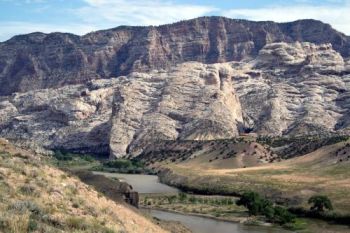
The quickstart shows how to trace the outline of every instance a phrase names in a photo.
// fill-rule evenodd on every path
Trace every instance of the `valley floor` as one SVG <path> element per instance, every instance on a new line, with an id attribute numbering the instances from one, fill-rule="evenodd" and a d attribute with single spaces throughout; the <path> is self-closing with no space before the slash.
<path id="1" fill-rule="evenodd" d="M 186 160 L 175 163 L 158 163 L 155 165 L 163 171 L 159 174 L 162 182 L 179 188 L 188 192 L 207 194 L 234 195 L 241 194 L 246 191 L 252 191 L 257 192 L 277 203 L 280 203 L 288 207 L 301 207 L 306 210 L 310 208 L 307 202 L 309 197 L 319 194 L 328 196 L 332 201 L 334 209 L 330 214 L 336 216 L 350 216 L 350 201 L 349 197 L 350 189 L 349 149 L 350 147 L 348 141 L 335 144 L 323 147 L 309 154 L 280 162 L 263 164 L 251 167 L 237 168 L 228 168 L 229 161 L 221 162 L 217 162 L 217 166 L 206 163 L 198 159 Z M 312 232 L 348 232 L 350 229 L 346 226 L 329 225 L 321 221 L 317 224 L 313 221 L 308 221 L 308 229 Z M 205 212 L 206 207 L 202 205 L 195 210 L 191 210 L 192 204 L 184 206 L 178 205 L 171 206 L 161 205 L 162 208 L 174 209 L 183 212 Z M 224 216 L 228 213 L 210 212 L 211 215 Z M 328 226 L 319 228 L 316 226 L 322 223 Z M 220 164 L 225 164 L 221 168 Z"/>
<path id="2" fill-rule="evenodd" d="M 306 206 L 306 202 L 309 197 L 315 194 L 323 194 L 328 196 L 332 201 L 334 206 L 337 211 L 345 214 L 350 214 L 350 199 L 347 197 L 350 192 L 350 176 L 349 161 L 339 162 L 335 159 L 337 151 L 341 151 L 347 148 L 348 142 L 342 142 L 334 145 L 324 147 L 309 154 L 280 162 L 265 164 L 253 167 L 237 168 L 203 167 L 200 161 L 197 163 L 188 161 L 172 164 L 161 165 L 163 171 L 160 175 L 163 182 L 194 191 L 206 193 L 227 194 L 238 194 L 249 190 L 258 192 L 276 200 L 291 205 L 302 205 Z"/>

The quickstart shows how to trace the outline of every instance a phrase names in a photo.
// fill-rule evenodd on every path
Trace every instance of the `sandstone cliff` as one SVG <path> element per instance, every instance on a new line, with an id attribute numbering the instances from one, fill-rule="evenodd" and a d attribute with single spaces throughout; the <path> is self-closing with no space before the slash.
<path id="1" fill-rule="evenodd" d="M 177 64 L 189 61 L 197 61 L 203 63 L 217 63 L 233 61 L 239 61 L 246 58 L 255 57 L 266 44 L 277 42 L 311 42 L 317 44 L 331 43 L 336 51 L 346 58 L 350 56 L 350 38 L 332 29 L 330 25 L 314 20 L 302 20 L 290 23 L 256 22 L 218 17 L 203 17 L 195 19 L 157 27 L 120 27 L 108 30 L 93 32 L 84 36 L 80 36 L 64 33 L 54 33 L 50 34 L 36 33 L 18 36 L 0 44 L 0 95 L 9 95 L 15 92 L 24 92 L 43 88 L 60 87 L 69 84 L 83 84 L 92 79 L 109 78 L 128 74 L 133 71 L 143 72 L 155 69 L 166 69 Z"/>
<path id="2" fill-rule="evenodd" d="M 0 123 L 1 135 L 24 144 L 28 143 L 32 147 L 34 142 L 40 147 L 61 149 L 80 152 L 97 153 L 105 154 L 111 149 L 112 154 L 118 156 L 124 155 L 129 152 L 133 154 L 140 152 L 149 140 L 174 139 L 205 139 L 228 138 L 237 136 L 243 123 L 241 108 L 238 98 L 235 94 L 231 77 L 232 70 L 229 64 L 207 65 L 196 63 L 185 63 L 167 71 L 153 71 L 149 73 L 132 73 L 126 77 L 104 80 L 94 80 L 85 85 L 71 85 L 56 89 L 46 89 L 14 94 L 10 97 L 3 97 L 0 102 Z"/>
<path id="3" fill-rule="evenodd" d="M 26 145 L 50 149 L 61 149 L 79 152 L 110 154 L 114 156 L 123 156 L 127 154 L 138 155 L 149 142 L 166 139 L 179 139 L 200 140 L 236 137 L 241 132 L 251 131 L 266 135 L 287 135 L 333 133 L 348 133 L 350 128 L 349 114 L 350 94 L 350 62 L 334 49 L 331 44 L 316 45 L 312 43 L 281 43 L 269 43 L 259 51 L 256 58 L 235 62 L 212 64 L 204 64 L 196 62 L 187 62 L 165 70 L 153 70 L 149 72 L 134 72 L 126 76 L 116 78 L 91 80 L 85 84 L 69 85 L 59 88 L 43 89 L 21 93 L 15 93 L 10 96 L 0 98 L 0 135 Z"/>

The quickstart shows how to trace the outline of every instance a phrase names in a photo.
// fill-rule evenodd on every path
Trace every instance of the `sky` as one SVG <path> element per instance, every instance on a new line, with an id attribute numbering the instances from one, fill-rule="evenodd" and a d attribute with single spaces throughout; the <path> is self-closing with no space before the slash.
<path id="1" fill-rule="evenodd" d="M 0 0 L 0 41 L 5 41 L 16 35 L 40 31 L 45 33 L 54 32 L 68 32 L 81 35 L 98 30 L 111 28 L 123 25 L 159 25 L 202 16 L 222 16 L 259 21 L 268 20 L 279 22 L 287 22 L 302 19 L 316 19 L 330 24 L 336 29 L 350 36 L 350 0 L 290 0 L 286 1 L 276 0 L 194 0 L 190 1 L 180 0 L 66 0 Z"/>

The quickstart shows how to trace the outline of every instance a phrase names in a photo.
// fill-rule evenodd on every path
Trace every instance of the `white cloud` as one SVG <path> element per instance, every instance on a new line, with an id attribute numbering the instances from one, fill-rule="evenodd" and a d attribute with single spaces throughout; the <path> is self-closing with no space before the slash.
<path id="1" fill-rule="evenodd" d="M 350 36 L 350 3 L 345 3 L 337 6 L 331 5 L 327 5 L 315 6 L 307 5 L 285 6 L 287 5 L 279 6 L 273 6 L 264 8 L 252 9 L 233 9 L 221 12 L 223 16 L 234 18 L 241 18 L 258 21 L 262 21 L 266 20 L 280 22 L 288 22 L 300 19 L 316 19 L 332 25 L 332 27 Z"/>
<path id="2" fill-rule="evenodd" d="M 204 15 L 214 10 L 214 8 L 209 6 L 204 6 L 185 4 L 179 4 L 157 0 L 152 1 L 150 0 L 143 1 L 131 0 L 83 0 L 86 4 L 80 8 L 70 9 L 60 9 L 66 11 L 66 13 L 78 17 L 75 24 L 63 24 L 35 23 L 19 21 L 14 22 L 10 21 L 6 21 L 0 22 L 0 41 L 4 41 L 17 34 L 23 34 L 40 31 L 45 33 L 54 32 L 68 32 L 80 35 L 99 29 L 105 29 L 122 25 L 156 25 L 175 22 L 180 20 L 193 18 Z M 22 0 L 22 3 L 45 3 L 45 0 Z M 49 8 L 46 5 L 46 8 L 35 7 L 35 12 L 41 13 Z M 14 1 L 12 0 L 0 0 L 1 1 Z"/>
<path id="3" fill-rule="evenodd" d="M 18 21 L 14 22 L 0 22 L 0 41 L 4 41 L 10 38 L 15 35 L 21 34 L 25 34 L 35 32 L 42 32 L 46 33 L 55 32 L 68 32 L 80 35 L 96 30 L 96 28 L 83 24 L 60 25 L 44 24 L 31 23 Z"/>
<path id="4" fill-rule="evenodd" d="M 68 9 L 63 6 L 57 10 L 67 14 L 73 23 L 66 23 L 68 20 L 51 23 L 36 23 L 17 21 L 6 21 L 0 22 L 0 41 L 4 41 L 14 35 L 40 31 L 48 33 L 57 31 L 62 32 L 68 32 L 80 35 L 96 30 L 105 29 L 122 25 L 159 25 L 197 17 L 205 15 L 221 15 L 232 18 L 241 18 L 260 21 L 267 20 L 281 22 L 285 22 L 308 18 L 317 19 L 330 24 L 338 30 L 350 35 L 350 0 L 325 0 L 324 5 L 320 4 L 315 5 L 312 0 L 295 0 L 287 4 L 270 6 L 252 9 L 220 9 L 207 5 L 185 4 L 180 4 L 175 1 L 159 0 L 146 0 L 142 1 L 136 0 L 83 0 L 85 5 L 72 9 Z M 45 0 L 0 0 L 0 2 L 8 1 L 16 3 L 20 2 L 25 3 L 44 3 L 42 4 L 33 4 L 36 13 L 49 12 L 54 9 L 46 7 L 49 1 Z"/>
<path id="5" fill-rule="evenodd" d="M 169 2 L 157 0 L 147 0 L 143 1 L 131 0 L 84 0 L 87 4 L 87 6 L 82 7 L 76 11 L 77 13 L 85 22 L 100 25 L 107 24 L 116 26 L 119 25 L 157 25 L 175 22 L 181 20 L 193 18 L 207 14 L 216 10 L 214 7 L 208 6 L 185 4 L 177 4 L 173 2 Z"/>

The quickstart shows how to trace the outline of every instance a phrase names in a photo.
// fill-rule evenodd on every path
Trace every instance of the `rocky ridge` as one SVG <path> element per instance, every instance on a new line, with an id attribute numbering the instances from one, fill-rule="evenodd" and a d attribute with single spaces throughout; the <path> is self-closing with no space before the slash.
<path id="1" fill-rule="evenodd" d="M 278 42 L 292 43 L 298 41 L 319 44 L 331 43 L 334 49 L 344 57 L 350 57 L 350 41 L 349 37 L 333 29 L 330 25 L 314 20 L 301 20 L 289 23 L 257 22 L 231 19 L 222 17 L 203 17 L 167 25 L 144 27 L 129 27 L 123 26 L 108 30 L 93 32 L 83 36 L 78 36 L 66 33 L 54 33 L 50 34 L 38 33 L 16 36 L 9 40 L 0 44 L 0 95 L 9 95 L 15 92 L 23 92 L 45 88 L 57 88 L 65 85 L 84 84 L 91 80 L 95 79 L 116 77 L 129 74 L 134 71 L 141 72 L 147 72 L 154 69 L 167 69 L 177 64 L 190 61 L 195 61 L 208 64 L 236 61 L 241 61 L 248 58 L 255 58 L 263 47 L 267 44 Z"/>
<path id="2" fill-rule="evenodd" d="M 307 42 L 286 43 L 270 43 L 263 47 L 255 58 L 242 61 L 213 64 L 204 64 L 196 62 L 187 62 L 165 70 L 153 70 L 149 72 L 133 72 L 129 75 L 116 78 L 91 80 L 85 84 L 67 85 L 60 88 L 43 89 L 21 93 L 15 93 L 10 96 L 0 98 L 0 135 L 27 146 L 50 149 L 59 149 L 85 153 L 109 154 L 113 156 L 136 155 L 140 154 L 150 141 L 179 139 L 184 140 L 205 140 L 231 138 L 245 132 L 253 132 L 264 135 L 290 135 L 322 133 L 349 133 L 349 102 L 350 62 L 328 44 L 317 45 Z"/>

